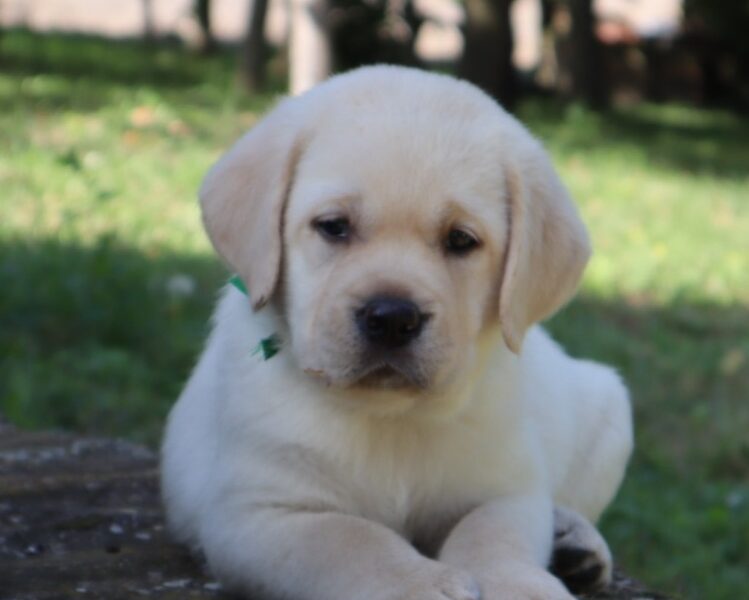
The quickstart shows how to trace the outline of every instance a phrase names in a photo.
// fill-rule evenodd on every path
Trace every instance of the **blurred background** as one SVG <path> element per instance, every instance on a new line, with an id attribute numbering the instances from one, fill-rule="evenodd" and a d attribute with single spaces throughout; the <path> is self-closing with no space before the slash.
<path id="1" fill-rule="evenodd" d="M 217 289 L 227 276 L 202 233 L 195 197 L 202 175 L 223 150 L 284 93 L 298 93 L 333 72 L 372 62 L 394 62 L 457 74 L 479 84 L 512 111 L 546 144 L 590 227 L 596 250 L 578 298 L 547 325 L 572 353 L 616 364 L 633 389 L 638 445 L 625 485 L 602 525 L 623 568 L 649 584 L 684 598 L 715 600 L 744 598 L 749 588 L 749 101 L 749 1 L 703 0 L 111 0 L 0 0 L 0 413 L 21 427 L 67 429 L 89 434 L 122 436 L 157 447 L 165 413 L 180 391 L 204 339 Z"/>

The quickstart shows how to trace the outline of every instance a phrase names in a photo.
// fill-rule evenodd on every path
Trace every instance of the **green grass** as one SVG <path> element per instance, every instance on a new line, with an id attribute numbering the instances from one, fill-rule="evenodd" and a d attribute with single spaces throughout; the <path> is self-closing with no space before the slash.
<path id="1" fill-rule="evenodd" d="M 201 230 L 194 194 L 207 167 L 272 102 L 272 95 L 248 98 L 237 89 L 231 56 L 202 58 L 168 47 L 5 32 L 0 44 L 0 412 L 25 427 L 60 427 L 103 435 L 123 435 L 155 446 L 164 417 L 188 373 L 203 340 L 215 292 L 225 276 Z M 644 106 L 597 115 L 580 108 L 531 101 L 520 108 L 520 116 L 547 144 L 563 177 L 578 200 L 597 247 L 579 298 L 548 325 L 573 353 L 615 363 L 632 387 L 637 427 L 637 450 L 623 490 L 602 524 L 618 558 L 630 572 L 658 588 L 701 600 L 737 599 L 749 588 L 749 197 L 749 119 L 725 113 L 678 106 Z"/>

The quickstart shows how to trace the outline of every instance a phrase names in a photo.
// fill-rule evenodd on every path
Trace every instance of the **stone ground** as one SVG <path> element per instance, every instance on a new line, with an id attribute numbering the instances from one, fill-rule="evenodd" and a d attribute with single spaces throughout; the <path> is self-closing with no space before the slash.
<path id="1" fill-rule="evenodd" d="M 165 530 L 158 489 L 157 457 L 149 450 L 123 441 L 80 437 L 69 434 L 50 432 L 22 432 L 0 421 L 0 600 L 46 600 L 95 599 L 118 600 L 148 598 L 160 599 L 237 600 L 236 596 L 229 595 L 185 549 L 171 542 Z M 596 596 L 594 600 L 657 600 L 665 597 L 647 591 L 638 583 L 619 573 L 610 589 Z"/>
<path id="2" fill-rule="evenodd" d="M 0 424 L 0 600 L 124 599 L 137 598 L 176 599 L 201 599 L 228 598 L 185 549 L 170 542 L 164 528 L 157 483 L 157 462 L 154 454 L 143 448 L 120 441 L 84 438 L 58 433 L 26 433 Z"/>

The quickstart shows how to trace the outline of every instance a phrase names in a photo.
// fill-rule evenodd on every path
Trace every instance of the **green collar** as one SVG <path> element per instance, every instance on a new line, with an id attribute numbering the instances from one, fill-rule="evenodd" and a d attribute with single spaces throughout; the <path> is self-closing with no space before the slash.
<path id="1" fill-rule="evenodd" d="M 278 353 L 281 348 L 281 339 L 277 333 L 274 333 L 269 336 L 261 339 L 252 352 L 253 355 L 260 354 L 262 355 L 263 360 L 268 360 Z M 248 296 L 248 291 L 244 283 L 239 276 L 235 274 L 229 278 L 228 282 L 245 295 Z"/>
<path id="2" fill-rule="evenodd" d="M 228 282 L 245 295 L 248 296 L 248 291 L 243 281 L 238 275 L 234 274 L 229 278 Z"/>

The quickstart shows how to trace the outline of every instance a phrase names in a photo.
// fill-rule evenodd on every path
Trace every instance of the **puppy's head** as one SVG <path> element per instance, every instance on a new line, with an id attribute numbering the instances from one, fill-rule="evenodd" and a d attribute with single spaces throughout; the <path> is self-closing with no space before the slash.
<path id="1" fill-rule="evenodd" d="M 246 135 L 210 170 L 200 194 L 206 228 L 217 250 L 245 281 L 254 307 L 258 309 L 280 290 L 295 361 L 306 371 L 321 376 L 334 386 L 397 390 L 398 395 L 439 390 L 470 372 L 486 337 L 500 331 L 508 348 L 517 353 L 529 325 L 551 314 L 572 295 L 590 253 L 585 229 L 543 150 L 518 123 L 475 87 L 445 77 L 397 67 L 370 67 L 334 78 L 303 96 L 285 101 Z"/>

